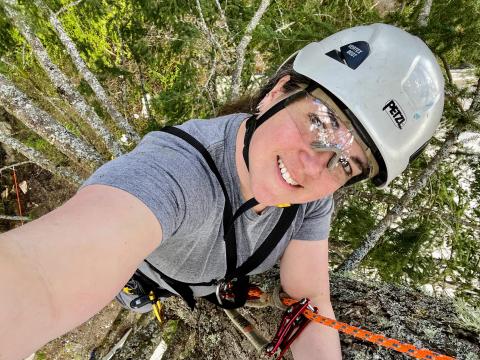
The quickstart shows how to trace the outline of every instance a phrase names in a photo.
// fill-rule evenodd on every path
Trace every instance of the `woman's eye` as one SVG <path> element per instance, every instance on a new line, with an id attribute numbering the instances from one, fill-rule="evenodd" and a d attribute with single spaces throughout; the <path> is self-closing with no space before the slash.
<path id="1" fill-rule="evenodd" d="M 345 159 L 341 158 L 339 161 L 343 169 L 348 176 L 351 176 L 352 174 L 352 168 L 349 162 Z"/>
<path id="2" fill-rule="evenodd" d="M 324 121 L 316 114 L 312 113 L 309 113 L 308 115 L 310 123 L 310 124 L 315 126 L 316 127 L 320 127 L 320 126 L 324 129 L 326 129 L 326 125 Z"/>

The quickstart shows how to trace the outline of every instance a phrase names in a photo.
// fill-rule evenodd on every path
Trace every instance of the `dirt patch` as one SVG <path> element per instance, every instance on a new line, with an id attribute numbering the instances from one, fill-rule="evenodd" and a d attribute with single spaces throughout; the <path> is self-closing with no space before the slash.
<path id="1" fill-rule="evenodd" d="M 23 188 L 26 192 L 19 189 L 18 194 L 22 215 L 32 219 L 36 219 L 55 209 L 61 205 L 74 195 L 76 191 L 76 187 L 54 176 L 47 171 L 31 163 L 27 163 L 14 168 L 17 180 L 17 184 L 23 184 Z M 2 191 L 1 213 L 10 216 L 20 216 L 17 200 L 17 194 L 15 188 L 13 176 L 13 170 L 9 168 L 4 170 L 0 174 L 0 191 Z M 4 232 L 21 225 L 21 221 L 0 220 L 0 231 Z"/>

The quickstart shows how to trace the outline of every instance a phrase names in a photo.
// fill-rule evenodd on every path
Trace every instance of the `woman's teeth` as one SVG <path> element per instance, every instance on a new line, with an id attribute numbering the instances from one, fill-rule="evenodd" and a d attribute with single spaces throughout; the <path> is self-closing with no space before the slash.
<path id="1" fill-rule="evenodd" d="M 278 158 L 278 163 L 283 179 L 289 184 L 293 186 L 298 186 L 299 184 L 295 181 L 292 178 L 287 169 L 280 158 Z"/>

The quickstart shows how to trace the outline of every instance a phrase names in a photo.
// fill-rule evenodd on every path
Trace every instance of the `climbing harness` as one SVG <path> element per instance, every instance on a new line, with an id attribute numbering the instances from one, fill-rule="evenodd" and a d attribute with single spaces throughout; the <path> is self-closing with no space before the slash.
<path id="1" fill-rule="evenodd" d="M 252 324 L 237 312 L 233 312 L 227 313 L 228 317 L 232 320 L 237 328 L 250 340 L 257 350 L 265 353 L 270 356 L 280 353 L 276 360 L 280 359 L 305 327 L 312 321 L 325 325 L 345 334 L 391 349 L 417 359 L 432 360 L 455 360 L 455 358 L 433 352 L 427 349 L 420 349 L 411 344 L 403 343 L 395 339 L 385 337 L 384 335 L 378 334 L 320 315 L 316 307 L 312 306 L 307 298 L 302 299 L 299 301 L 288 297 L 285 293 L 281 293 L 278 289 L 271 294 L 266 293 L 257 287 L 251 287 L 248 293 L 248 299 L 245 306 L 257 307 L 274 306 L 285 310 L 277 331 L 271 342 L 268 342 L 262 335 L 257 332 Z"/>
<path id="2" fill-rule="evenodd" d="M 130 302 L 129 306 L 134 309 L 141 308 L 147 304 L 151 304 L 153 313 L 159 322 L 163 323 L 163 305 L 161 301 L 162 299 L 175 295 L 167 290 L 160 288 L 157 283 L 147 277 L 138 269 L 124 287 L 122 291 L 126 294 L 137 296 Z"/>
<path id="3" fill-rule="evenodd" d="M 193 283 L 181 282 L 168 276 L 146 259 L 144 263 L 176 292 L 182 297 L 192 310 L 195 306 L 195 300 L 190 286 L 216 286 L 216 292 L 203 297 L 224 309 L 234 309 L 242 306 L 246 303 L 249 284 L 248 274 L 260 265 L 276 247 L 294 220 L 299 206 L 298 204 L 280 204 L 276 207 L 283 209 L 281 215 L 272 231 L 258 248 L 244 263 L 237 267 L 237 246 L 234 223 L 244 212 L 259 204 L 256 199 L 252 198 L 241 205 L 234 214 L 227 190 L 220 173 L 208 151 L 199 141 L 189 134 L 177 127 L 166 127 L 160 130 L 180 138 L 196 149 L 202 156 L 217 179 L 224 195 L 225 202 L 223 214 L 223 230 L 224 236 L 227 268 L 223 279 L 213 279 L 207 282 Z M 311 107 L 307 109 L 297 109 L 299 113 L 305 113 L 305 122 L 298 125 L 306 135 L 311 143 L 313 148 L 319 151 L 331 151 L 333 155 L 328 168 L 336 173 L 345 174 L 344 170 L 339 169 L 338 164 L 345 168 L 355 133 L 351 125 L 344 129 L 339 129 L 338 123 L 334 117 L 340 110 L 333 112 L 329 110 L 334 106 L 323 102 L 316 97 L 320 92 L 318 85 L 313 83 L 305 89 L 295 93 L 277 103 L 260 116 L 253 115 L 246 122 L 246 131 L 244 140 L 243 157 L 248 170 L 249 164 L 248 152 L 251 139 L 255 130 L 273 115 L 290 105 L 299 106 L 298 100 L 305 98 L 311 101 L 304 102 Z M 308 114 L 316 113 L 316 118 L 322 118 L 324 123 L 313 122 L 308 125 L 309 119 Z M 350 178 L 350 182 L 359 181 L 370 174 L 369 173 Z M 370 168 L 375 159 L 367 156 Z M 154 285 L 147 288 L 156 293 Z"/>
<path id="4" fill-rule="evenodd" d="M 162 272 L 145 258 L 144 263 L 176 292 L 181 296 L 193 311 L 196 303 L 191 286 L 216 286 L 216 292 L 203 297 L 221 308 L 232 309 L 241 307 L 246 303 L 249 286 L 249 279 L 248 274 L 260 265 L 270 254 L 280 241 L 292 223 L 296 215 L 299 205 L 281 204 L 282 212 L 278 221 L 271 232 L 250 257 L 241 265 L 237 267 L 237 248 L 234 223 L 243 213 L 258 204 L 254 197 L 243 204 L 233 213 L 229 196 L 225 185 L 219 171 L 207 150 L 201 143 L 189 134 L 176 127 L 166 127 L 161 130 L 184 140 L 196 149 L 203 157 L 220 184 L 225 200 L 223 216 L 223 225 L 227 268 L 225 276 L 221 279 L 213 279 L 209 282 L 193 283 L 184 282 L 171 278 Z M 156 283 L 138 270 L 135 275 L 137 281 L 145 284 L 145 288 L 154 293 L 158 299 L 162 297 L 156 293 L 161 290 Z M 147 301 L 147 291 L 143 291 L 143 300 Z M 147 302 L 142 301 L 143 305 Z"/>

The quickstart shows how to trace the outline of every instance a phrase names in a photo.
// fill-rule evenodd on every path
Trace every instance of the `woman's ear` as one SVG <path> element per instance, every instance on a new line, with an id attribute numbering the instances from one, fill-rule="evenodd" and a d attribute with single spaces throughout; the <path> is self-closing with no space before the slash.
<path id="1" fill-rule="evenodd" d="M 281 78 L 278 81 L 272 89 L 267 95 L 268 96 L 269 94 L 272 98 L 272 100 L 276 100 L 280 97 L 284 95 L 285 95 L 284 85 L 290 80 L 290 75 L 286 75 Z"/>
<path id="2" fill-rule="evenodd" d="M 262 114 L 265 110 L 269 108 L 281 98 L 285 95 L 284 85 L 290 80 L 290 75 L 285 75 L 284 77 L 280 78 L 272 89 L 265 96 L 258 104 L 257 109 L 258 114 Z"/>

